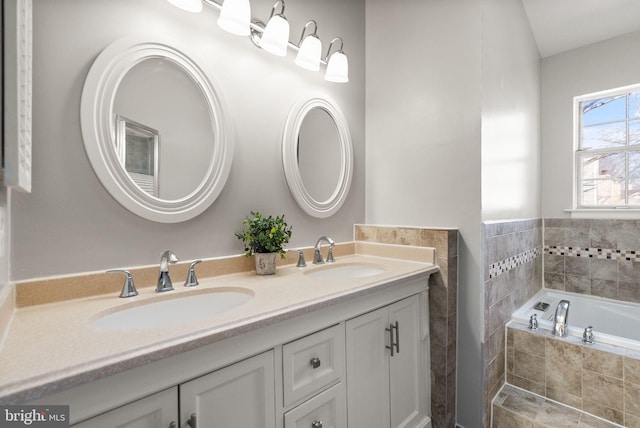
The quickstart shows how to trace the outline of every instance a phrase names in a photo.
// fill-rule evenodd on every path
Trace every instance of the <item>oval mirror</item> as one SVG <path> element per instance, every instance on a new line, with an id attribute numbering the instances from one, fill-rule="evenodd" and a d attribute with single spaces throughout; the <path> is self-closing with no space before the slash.
<path id="1" fill-rule="evenodd" d="M 283 164 L 286 179 L 291 192 L 299 205 L 306 213 L 319 218 L 329 217 L 339 210 L 346 199 L 350 187 L 353 171 L 353 152 L 351 139 L 346 119 L 337 105 L 324 96 L 301 100 L 292 108 L 286 122 L 283 138 Z"/>
<path id="2" fill-rule="evenodd" d="M 224 116 L 224 107 L 220 93 L 184 47 L 178 48 L 176 42 L 147 37 L 131 37 L 116 41 L 101 52 L 91 67 L 84 85 L 81 102 L 81 126 L 85 147 L 91 163 L 101 182 L 115 199 L 132 212 L 153 221 L 172 223 L 188 220 L 198 215 L 211 205 L 223 189 L 230 171 L 233 148 L 231 129 Z"/>

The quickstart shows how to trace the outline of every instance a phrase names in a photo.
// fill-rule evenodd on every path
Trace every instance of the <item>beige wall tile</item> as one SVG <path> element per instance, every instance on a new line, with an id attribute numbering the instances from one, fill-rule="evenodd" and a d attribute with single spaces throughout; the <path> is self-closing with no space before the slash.
<path id="1" fill-rule="evenodd" d="M 584 406 L 587 402 L 596 403 L 602 406 L 621 411 L 623 410 L 623 385 L 622 380 L 585 370 L 583 372 L 583 391 L 582 393 Z"/>
<path id="2" fill-rule="evenodd" d="M 624 357 L 588 347 L 583 347 L 583 368 L 594 372 L 620 379 L 622 379 L 623 373 L 623 358 Z"/>

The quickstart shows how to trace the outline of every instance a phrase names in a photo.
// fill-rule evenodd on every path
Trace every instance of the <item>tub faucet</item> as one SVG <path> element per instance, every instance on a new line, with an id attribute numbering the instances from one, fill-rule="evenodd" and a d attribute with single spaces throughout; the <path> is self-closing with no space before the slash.
<path id="1" fill-rule="evenodd" d="M 173 290 L 172 282 L 169 273 L 168 267 L 169 263 L 173 264 L 179 261 L 176 255 L 170 250 L 167 250 L 162 254 L 160 264 L 160 270 L 157 285 L 156 292 L 162 292 L 169 291 Z"/>
<path id="2" fill-rule="evenodd" d="M 565 337 L 568 332 L 568 316 L 570 301 L 562 299 L 557 305 L 554 317 L 554 326 L 552 332 L 553 335 L 561 337 Z"/>
<path id="3" fill-rule="evenodd" d="M 321 264 L 326 263 L 322 256 L 320 251 L 321 247 L 321 244 L 323 241 L 329 244 L 329 248 L 327 257 L 326 262 L 331 263 L 335 262 L 333 255 L 333 249 L 335 242 L 331 238 L 326 236 L 321 236 L 317 241 L 315 245 L 314 258 L 313 264 Z"/>

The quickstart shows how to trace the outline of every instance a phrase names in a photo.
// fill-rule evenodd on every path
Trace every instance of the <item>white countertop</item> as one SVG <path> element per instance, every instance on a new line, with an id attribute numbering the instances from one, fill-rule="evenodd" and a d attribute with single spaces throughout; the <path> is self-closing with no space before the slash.
<path id="1" fill-rule="evenodd" d="M 422 275 L 426 276 L 439 270 L 435 264 L 364 255 L 341 256 L 335 264 L 318 266 L 311 265 L 303 269 L 291 265 L 279 267 L 276 274 L 271 276 L 257 276 L 253 271 L 202 279 L 198 287 L 186 288 L 174 283 L 175 291 L 157 294 L 153 288 L 140 289 L 137 297 L 123 299 L 115 295 L 104 295 L 19 309 L 15 312 L 0 354 L 0 404 L 15 404 L 33 400 L 63 389 L 89 382 L 256 329 L 346 300 L 392 286 L 398 281 Z M 237 287 L 249 290 L 255 295 L 250 301 L 227 311 L 196 321 L 155 328 L 137 329 L 134 324 L 126 331 L 95 330 L 90 325 L 93 320 L 106 313 L 154 300 L 169 299 L 226 287 Z M 375 265 L 383 268 L 384 272 L 366 277 L 329 280 L 307 275 L 313 270 L 330 268 L 353 263 Z M 179 318 L 179 313 L 166 315 Z"/>

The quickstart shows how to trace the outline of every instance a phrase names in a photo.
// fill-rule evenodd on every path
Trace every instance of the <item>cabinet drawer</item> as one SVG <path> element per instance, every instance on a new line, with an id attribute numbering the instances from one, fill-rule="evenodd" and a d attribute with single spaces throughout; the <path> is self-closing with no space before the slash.
<path id="1" fill-rule="evenodd" d="M 283 346 L 283 369 L 284 405 L 286 406 L 339 380 L 343 377 L 345 368 L 344 335 L 344 326 L 337 325 L 294 341 Z"/>
<path id="2" fill-rule="evenodd" d="M 284 415 L 284 428 L 341 428 L 346 426 L 346 400 L 344 388 L 344 383 L 341 382 L 298 406 Z"/>

